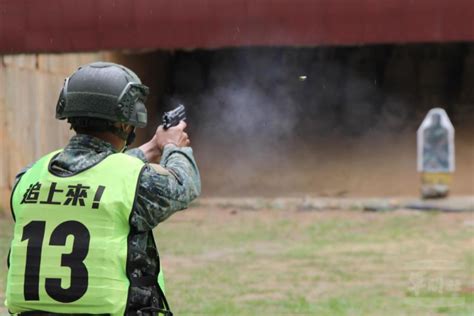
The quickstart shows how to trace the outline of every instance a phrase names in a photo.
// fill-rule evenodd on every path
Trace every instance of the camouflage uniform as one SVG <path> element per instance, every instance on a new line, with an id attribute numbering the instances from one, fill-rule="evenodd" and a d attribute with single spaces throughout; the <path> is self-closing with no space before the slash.
<path id="1" fill-rule="evenodd" d="M 128 265 L 133 268 L 132 276 L 136 277 L 156 275 L 159 265 L 156 247 L 153 238 L 152 229 L 177 211 L 185 209 L 191 201 L 199 195 L 201 188 L 199 172 L 190 147 L 180 148 L 173 145 L 166 145 L 159 165 L 148 163 L 143 152 L 139 149 L 132 149 L 125 153 L 140 159 L 147 164 L 140 176 L 136 202 L 132 211 L 131 220 L 131 233 L 130 252 Z M 117 152 L 111 144 L 100 139 L 87 135 L 79 134 L 72 137 L 69 143 L 59 155 L 52 160 L 51 168 L 57 175 L 66 175 L 79 172 L 96 164 L 109 155 Z M 131 287 L 129 294 L 129 311 L 135 311 L 148 306 L 158 307 L 159 303 L 157 289 L 153 287 Z M 17 175 L 16 182 L 27 171 L 28 167 Z"/>

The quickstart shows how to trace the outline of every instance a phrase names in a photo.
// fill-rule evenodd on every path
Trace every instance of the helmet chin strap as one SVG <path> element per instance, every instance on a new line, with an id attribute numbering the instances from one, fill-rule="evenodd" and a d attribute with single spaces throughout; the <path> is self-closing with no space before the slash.
<path id="1" fill-rule="evenodd" d="M 124 148 L 123 147 L 122 152 L 125 152 L 130 144 L 132 144 L 135 139 L 136 136 L 135 129 L 134 127 L 133 130 L 128 134 Z"/>

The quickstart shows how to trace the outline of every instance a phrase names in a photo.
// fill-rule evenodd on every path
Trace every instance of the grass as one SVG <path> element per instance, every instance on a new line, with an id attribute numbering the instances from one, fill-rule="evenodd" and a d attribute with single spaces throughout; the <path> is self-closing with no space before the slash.
<path id="1" fill-rule="evenodd" d="M 282 315 L 286 314 L 333 315 L 468 315 L 474 314 L 472 296 L 474 255 L 472 226 L 466 225 L 473 214 L 413 213 L 402 212 L 371 214 L 356 211 L 338 212 L 299 212 L 272 211 L 240 212 L 233 216 L 229 211 L 207 210 L 192 210 L 174 217 L 156 230 L 168 282 L 167 290 L 170 301 L 178 315 L 204 314 L 219 315 Z M 439 280 L 445 282 L 440 295 L 433 297 L 427 287 Z M 416 295 L 409 295 L 412 279 L 421 276 L 426 285 L 420 284 Z M 438 265 L 446 260 L 454 266 L 448 271 L 439 271 Z"/>
<path id="2" fill-rule="evenodd" d="M 358 211 L 301 212 L 278 210 L 239 211 L 215 208 L 204 209 L 199 204 L 189 210 L 175 215 L 155 230 L 166 278 L 168 299 L 176 315 L 474 315 L 474 233 L 472 213 L 457 214 L 406 212 L 365 213 Z M 8 239 L 4 232 L 11 232 L 8 221 L 0 224 L 0 260 L 6 257 Z M 5 268 L 2 264 L 0 279 L 0 300 L 3 293 Z"/>

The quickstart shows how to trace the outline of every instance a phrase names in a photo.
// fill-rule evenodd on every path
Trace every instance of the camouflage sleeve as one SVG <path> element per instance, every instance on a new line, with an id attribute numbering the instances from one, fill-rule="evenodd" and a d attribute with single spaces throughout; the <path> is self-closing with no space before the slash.
<path id="1" fill-rule="evenodd" d="M 148 162 L 143 151 L 138 148 L 132 148 L 134 149 L 127 150 L 125 153 L 131 156 L 138 158 L 143 161 L 143 162 L 148 163 Z"/>
<path id="2" fill-rule="evenodd" d="M 160 164 L 150 164 L 146 162 L 146 158 L 141 150 L 131 150 L 126 153 L 136 157 L 147 163 L 146 164 L 139 180 L 139 185 L 137 195 L 137 201 L 132 212 L 131 224 L 139 231 L 148 231 L 152 229 L 161 222 L 165 220 L 174 213 L 187 207 L 192 200 L 199 196 L 201 189 L 200 175 L 190 147 L 180 148 L 173 145 L 167 145 L 164 150 Z"/>

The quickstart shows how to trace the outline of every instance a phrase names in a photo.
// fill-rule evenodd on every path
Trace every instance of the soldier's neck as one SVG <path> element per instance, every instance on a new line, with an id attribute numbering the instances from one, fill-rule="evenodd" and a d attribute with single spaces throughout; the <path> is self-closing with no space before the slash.
<path id="1" fill-rule="evenodd" d="M 125 142 L 121 138 L 114 134 L 109 132 L 88 132 L 86 134 L 100 139 L 111 144 L 117 152 L 121 152 L 125 146 Z"/>

